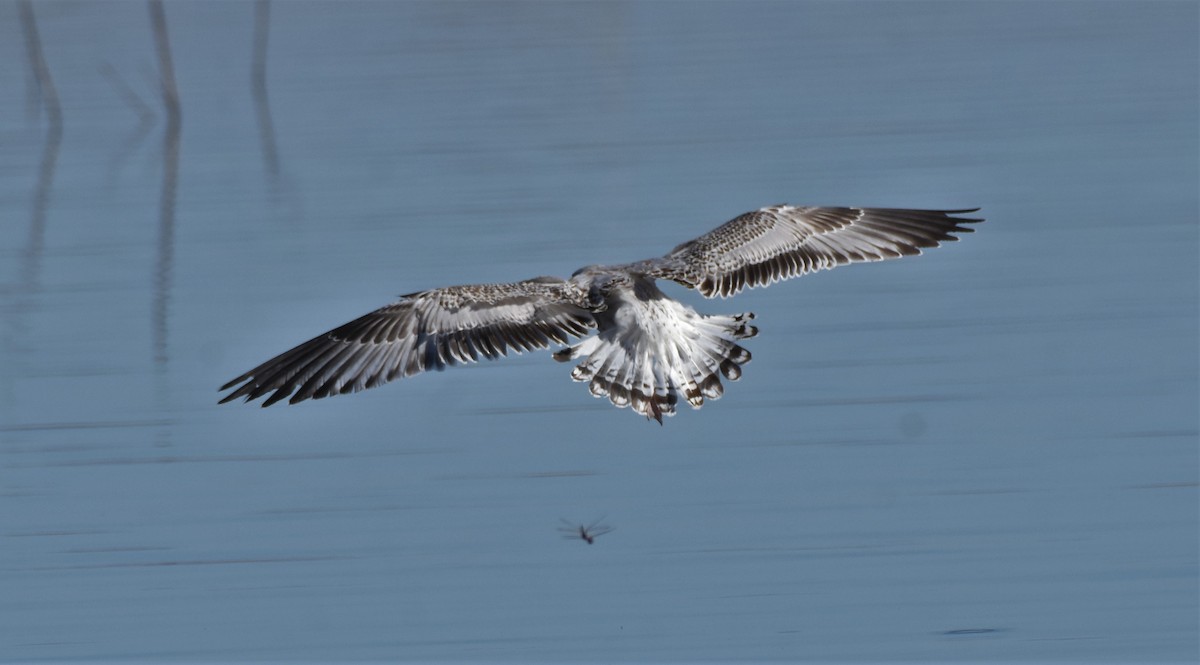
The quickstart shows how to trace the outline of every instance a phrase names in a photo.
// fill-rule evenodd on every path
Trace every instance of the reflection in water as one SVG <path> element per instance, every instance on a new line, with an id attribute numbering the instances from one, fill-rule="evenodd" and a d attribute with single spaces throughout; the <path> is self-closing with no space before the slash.
<path id="1" fill-rule="evenodd" d="M 32 294 L 38 290 L 45 243 L 47 211 L 51 189 L 54 179 L 63 130 L 61 105 L 43 52 L 32 5 L 29 0 L 23 0 L 18 5 L 30 68 L 30 91 L 35 93 L 30 95 L 29 108 L 33 114 L 39 105 L 45 108 L 47 120 L 46 139 L 42 151 L 37 181 L 33 192 L 31 216 L 25 244 L 20 256 L 19 277 L 12 308 L 3 317 L 6 323 L 2 342 L 4 349 L 13 351 L 16 357 L 17 340 L 25 338 Z M 12 372 L 4 372 L 7 378 Z"/>
<path id="2" fill-rule="evenodd" d="M 44 248 L 47 206 L 56 166 L 63 128 L 61 105 L 43 53 L 32 5 L 29 0 L 24 0 L 18 4 L 34 83 L 47 115 L 47 135 L 41 159 L 38 179 L 34 192 L 32 212 L 26 247 L 22 255 L 22 292 L 29 293 L 34 289 Z"/>
<path id="3" fill-rule="evenodd" d="M 174 223 L 181 127 L 181 113 L 177 87 L 175 80 L 165 16 L 161 0 L 151 0 L 149 6 L 152 28 L 155 40 L 163 100 L 167 118 L 167 124 L 164 136 L 164 153 L 163 176 L 160 204 L 158 252 L 155 274 L 155 293 L 152 317 L 154 333 L 153 337 L 154 361 L 159 366 L 165 365 L 168 361 L 167 327 L 169 296 L 171 281 L 174 244 Z"/>
<path id="4" fill-rule="evenodd" d="M 111 158 L 108 170 L 110 185 L 114 185 L 118 173 L 134 152 L 142 143 L 153 127 L 156 115 L 154 111 L 125 81 L 110 64 L 106 63 L 99 68 L 100 73 L 109 81 L 118 95 L 139 117 L 138 125 L 122 143 L 122 148 Z"/>
<path id="5" fill-rule="evenodd" d="M 168 360 L 168 310 L 173 268 L 176 199 L 181 132 L 181 112 L 164 12 L 161 0 L 150 0 L 149 7 L 156 47 L 160 82 L 167 122 L 164 137 L 163 176 L 160 200 L 159 233 L 154 284 L 154 298 L 152 312 L 153 340 L 153 354 L 155 366 L 156 396 L 161 411 L 165 407 L 169 386 L 166 373 Z M 156 446 L 169 446 L 170 427 L 163 427 L 156 433 Z"/>
<path id="6" fill-rule="evenodd" d="M 266 80 L 266 64 L 269 28 L 270 6 L 269 0 L 258 0 L 255 5 L 255 20 L 251 75 L 251 89 L 255 105 L 265 168 L 273 184 L 277 184 L 279 167 L 274 128 L 269 103 Z"/>
<path id="7" fill-rule="evenodd" d="M 99 72 L 108 80 L 121 98 L 139 117 L 139 124 L 143 125 L 153 123 L 155 116 L 155 112 L 124 80 L 108 62 L 99 67 Z"/>

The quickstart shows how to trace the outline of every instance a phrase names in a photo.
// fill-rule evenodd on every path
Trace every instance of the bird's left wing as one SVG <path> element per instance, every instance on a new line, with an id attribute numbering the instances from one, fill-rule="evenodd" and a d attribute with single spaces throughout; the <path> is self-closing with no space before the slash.
<path id="1" fill-rule="evenodd" d="M 289 403 L 358 391 L 428 370 L 507 355 L 508 351 L 521 352 L 567 343 L 568 337 L 584 336 L 595 324 L 581 289 L 559 278 L 542 277 L 515 283 L 454 286 L 411 294 L 276 356 L 224 385 L 221 391 L 237 388 L 220 400 L 221 404 L 244 396 L 247 402 L 272 393 L 263 403 L 264 407 L 289 398 Z"/>
<path id="2" fill-rule="evenodd" d="M 955 216 L 978 210 L 923 210 L 839 207 L 806 207 L 778 205 L 746 213 L 695 239 L 680 245 L 662 258 L 645 261 L 630 267 L 657 278 L 669 279 L 699 290 L 706 297 L 731 296 L 746 288 L 762 286 L 817 270 L 830 268 L 853 262 L 882 260 L 920 253 L 921 248 L 936 247 L 942 242 L 956 240 L 956 234 L 973 231 L 965 225 L 984 220 Z"/>

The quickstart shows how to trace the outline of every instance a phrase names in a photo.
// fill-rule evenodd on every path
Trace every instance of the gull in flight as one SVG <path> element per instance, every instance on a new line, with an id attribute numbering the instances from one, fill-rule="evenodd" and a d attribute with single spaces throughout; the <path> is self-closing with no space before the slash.
<path id="1" fill-rule="evenodd" d="M 743 214 L 704 235 L 680 245 L 661 257 L 619 265 L 582 267 L 568 279 L 540 277 L 513 283 L 452 286 L 414 293 L 312 339 L 261 364 L 223 385 L 222 391 L 234 389 L 219 402 L 266 397 L 264 407 L 286 399 L 291 403 L 355 392 L 431 370 L 561 345 L 553 359 L 564 362 L 582 359 L 571 372 L 573 380 L 586 383 L 592 395 L 662 423 L 663 416 L 673 416 L 681 398 L 695 409 L 723 395 L 722 377 L 735 382 L 752 355 L 738 343 L 757 334 L 753 314 L 705 315 L 665 295 L 655 283 L 663 278 L 699 291 L 705 298 L 734 296 L 739 291 L 850 263 L 885 260 L 915 254 L 973 230 L 967 225 L 984 220 L 959 216 L 979 210 L 926 210 L 776 205 Z"/>

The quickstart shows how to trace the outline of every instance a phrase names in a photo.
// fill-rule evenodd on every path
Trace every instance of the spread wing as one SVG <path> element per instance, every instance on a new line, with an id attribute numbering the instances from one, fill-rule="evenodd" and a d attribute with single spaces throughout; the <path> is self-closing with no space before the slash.
<path id="1" fill-rule="evenodd" d="M 779 205 L 744 214 L 700 237 L 678 246 L 663 258 L 644 262 L 645 273 L 657 278 L 669 279 L 699 290 L 705 297 L 730 296 L 742 290 L 853 262 L 882 260 L 920 253 L 921 248 L 936 247 L 943 241 L 957 240 L 955 234 L 971 232 L 971 228 L 962 225 L 984 220 L 954 216 L 974 212 L 978 209 L 944 211 L 870 208 L 802 207 Z"/>
<path id="2" fill-rule="evenodd" d="M 290 397 L 289 403 L 358 391 L 425 371 L 478 360 L 480 356 L 491 360 L 509 353 L 546 348 L 553 343 L 565 344 L 569 336 L 583 336 L 596 324 L 586 306 L 586 295 L 570 283 L 557 278 L 543 277 L 516 283 L 457 286 L 414 293 L 319 336 L 269 360 L 222 386 L 222 391 L 238 387 L 220 400 L 221 404 L 243 396 L 248 402 L 273 392 L 263 403 L 264 407 Z"/>

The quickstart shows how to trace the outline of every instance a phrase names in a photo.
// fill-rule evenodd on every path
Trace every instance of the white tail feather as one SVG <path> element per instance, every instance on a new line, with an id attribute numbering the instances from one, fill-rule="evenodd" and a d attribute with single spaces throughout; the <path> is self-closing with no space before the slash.
<path id="1" fill-rule="evenodd" d="M 669 299 L 647 280 L 627 289 L 610 292 L 607 298 L 608 309 L 597 314 L 598 334 L 556 353 L 555 360 L 564 361 L 585 357 L 572 371 L 573 380 L 589 383 L 589 390 L 595 397 L 607 397 L 617 408 L 632 406 L 635 412 L 661 422 L 664 415 L 672 416 L 681 395 L 693 408 L 700 408 L 706 399 L 717 399 L 724 393 L 721 377 L 735 382 L 741 375 L 741 366 L 750 361 L 750 354 L 735 341 L 755 336 L 757 329 L 747 323 L 754 314 L 706 316 L 679 302 Z"/>

